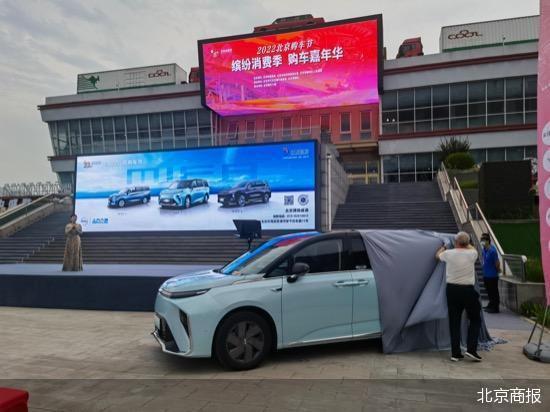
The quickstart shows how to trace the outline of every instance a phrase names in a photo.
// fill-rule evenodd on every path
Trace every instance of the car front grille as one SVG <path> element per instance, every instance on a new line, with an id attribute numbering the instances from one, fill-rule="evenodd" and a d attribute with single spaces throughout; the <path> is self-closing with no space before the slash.
<path id="1" fill-rule="evenodd" d="M 161 318 L 160 319 L 160 324 L 158 332 L 159 336 L 162 340 L 166 342 L 170 342 L 174 340 L 174 338 L 170 329 L 165 319 Z"/>

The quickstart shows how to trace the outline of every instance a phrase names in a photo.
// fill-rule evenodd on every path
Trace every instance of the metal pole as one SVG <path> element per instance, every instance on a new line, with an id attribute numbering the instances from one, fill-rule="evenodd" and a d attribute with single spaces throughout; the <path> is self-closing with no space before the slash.
<path id="1" fill-rule="evenodd" d="M 327 184 L 328 194 L 327 196 L 328 200 L 328 231 L 331 231 L 332 227 L 332 223 L 331 198 L 331 157 L 328 157 L 327 166 L 328 170 L 327 171 L 328 180 Z"/>
<path id="2" fill-rule="evenodd" d="M 548 304 L 545 308 L 545 310 L 542 323 L 541 326 L 541 330 L 537 347 L 537 351 L 535 352 L 535 356 L 540 357 L 542 338 L 546 325 L 546 321 L 549 307 Z"/>

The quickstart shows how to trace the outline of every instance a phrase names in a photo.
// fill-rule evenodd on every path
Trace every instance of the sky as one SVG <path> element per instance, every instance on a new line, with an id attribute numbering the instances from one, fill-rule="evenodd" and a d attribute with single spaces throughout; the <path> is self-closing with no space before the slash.
<path id="1" fill-rule="evenodd" d="M 338 1 L 314 0 L 136 0 L 0 0 L 0 183 L 55 181 L 47 157 L 53 153 L 46 124 L 41 121 L 37 105 L 44 103 L 45 96 L 75 94 L 77 73 L 82 73 L 176 62 L 186 70 L 198 64 L 196 41 L 200 39 L 252 32 L 253 26 L 270 24 L 275 18 L 310 13 L 327 21 L 383 13 L 384 41 L 390 59 L 394 57 L 401 42 L 407 38 L 421 36 L 425 54 L 438 53 L 440 27 L 447 25 L 539 14 L 539 0 L 460 0 L 346 0 Z"/>

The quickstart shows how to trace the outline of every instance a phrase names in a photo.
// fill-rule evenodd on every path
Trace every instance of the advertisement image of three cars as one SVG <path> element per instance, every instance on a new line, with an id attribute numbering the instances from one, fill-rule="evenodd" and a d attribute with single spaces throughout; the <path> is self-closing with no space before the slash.
<path id="1" fill-rule="evenodd" d="M 166 189 L 161 190 L 158 196 L 158 203 L 161 208 L 171 208 L 188 209 L 193 206 L 200 204 L 205 204 L 209 201 L 211 193 L 208 181 L 204 179 L 186 179 L 172 182 Z M 267 181 L 263 180 L 249 180 L 240 182 L 232 188 L 222 191 L 217 194 L 217 201 L 223 207 L 227 207 L 234 206 L 243 207 L 253 203 L 268 203 L 271 197 L 271 190 Z M 123 189 L 109 196 L 108 201 L 108 207 L 114 207 L 123 208 L 127 206 L 139 204 L 148 204 L 151 200 L 151 190 L 149 186 L 131 186 Z"/>
<path id="2" fill-rule="evenodd" d="M 79 156 L 77 160 L 75 203 L 75 213 L 85 232 L 166 231 L 218 231 L 235 230 L 233 219 L 252 219 L 261 221 L 262 228 L 268 230 L 291 230 L 314 229 L 316 224 L 316 144 L 311 141 L 297 142 L 252 145 L 235 147 L 215 147 L 156 152 L 109 155 Z"/>

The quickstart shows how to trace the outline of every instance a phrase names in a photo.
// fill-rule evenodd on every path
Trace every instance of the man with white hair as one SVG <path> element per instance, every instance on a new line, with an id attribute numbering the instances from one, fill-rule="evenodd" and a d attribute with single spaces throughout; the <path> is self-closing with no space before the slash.
<path id="1" fill-rule="evenodd" d="M 447 289 L 446 287 L 451 344 L 451 361 L 460 361 L 465 355 L 470 359 L 478 362 L 483 359 L 477 354 L 477 346 L 481 323 L 479 295 L 475 288 L 475 263 L 478 257 L 478 253 L 470 244 L 470 236 L 465 232 L 460 232 L 455 236 L 454 249 L 447 249 L 445 244 L 436 251 L 436 258 L 446 263 L 446 275 Z M 461 317 L 465 309 L 469 322 L 467 341 L 467 350 L 463 356 L 460 345 L 461 339 Z"/>

